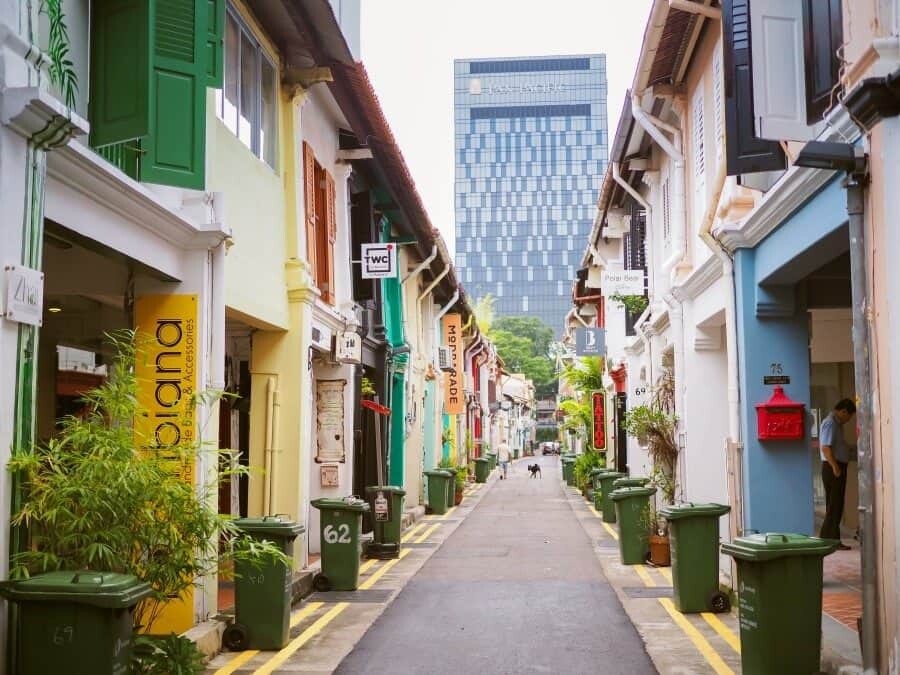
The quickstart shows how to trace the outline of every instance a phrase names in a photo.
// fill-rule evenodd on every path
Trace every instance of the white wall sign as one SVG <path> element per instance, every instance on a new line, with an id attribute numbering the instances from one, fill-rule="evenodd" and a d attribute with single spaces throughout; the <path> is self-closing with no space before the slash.
<path id="1" fill-rule="evenodd" d="M 316 463 L 345 462 L 344 428 L 344 391 L 346 384 L 346 380 L 318 380 L 316 391 L 316 428 L 317 451 L 315 459 Z"/>
<path id="2" fill-rule="evenodd" d="M 601 278 L 601 287 L 605 296 L 620 295 L 624 296 L 633 295 L 644 295 L 644 278 L 645 274 L 643 270 L 621 270 L 617 271 L 604 271 Z"/>
<path id="3" fill-rule="evenodd" d="M 361 338 L 357 333 L 350 331 L 344 331 L 337 334 L 335 345 L 335 358 L 339 363 L 357 364 L 361 363 Z"/>
<path id="4" fill-rule="evenodd" d="M 361 244 L 362 262 L 362 278 L 369 279 L 391 278 L 397 276 L 397 248 L 395 244 L 380 244 Z"/>
<path id="5" fill-rule="evenodd" d="M 30 325 L 38 326 L 42 325 L 44 274 L 40 271 L 21 266 L 14 265 L 6 267 L 6 300 L 4 316 L 9 320 Z"/>
<path id="6" fill-rule="evenodd" d="M 605 329 L 599 328 L 580 328 L 576 330 L 576 356 L 605 356 L 606 352 L 605 335 Z"/>

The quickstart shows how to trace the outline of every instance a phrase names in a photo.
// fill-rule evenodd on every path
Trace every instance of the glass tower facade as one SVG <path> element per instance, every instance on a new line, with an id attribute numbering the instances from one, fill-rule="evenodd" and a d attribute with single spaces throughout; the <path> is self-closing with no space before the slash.
<path id="1" fill-rule="evenodd" d="M 468 294 L 476 300 L 488 294 L 494 295 L 496 316 L 538 316 L 558 334 L 562 329 L 564 317 L 570 308 L 571 288 L 595 214 L 596 199 L 608 156 L 606 55 L 589 55 L 455 61 L 455 200 L 456 262 Z"/>

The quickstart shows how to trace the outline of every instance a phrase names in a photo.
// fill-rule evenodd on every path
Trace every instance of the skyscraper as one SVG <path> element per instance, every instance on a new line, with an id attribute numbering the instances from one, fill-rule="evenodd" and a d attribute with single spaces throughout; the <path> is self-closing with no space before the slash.
<path id="1" fill-rule="evenodd" d="M 558 333 L 568 310 L 571 285 L 592 223 L 599 186 L 607 161 L 606 55 L 593 55 L 466 60 L 455 61 L 455 191 L 456 261 L 468 293 L 477 300 L 489 293 L 496 297 L 495 309 L 497 316 L 524 315 L 538 316 Z"/>

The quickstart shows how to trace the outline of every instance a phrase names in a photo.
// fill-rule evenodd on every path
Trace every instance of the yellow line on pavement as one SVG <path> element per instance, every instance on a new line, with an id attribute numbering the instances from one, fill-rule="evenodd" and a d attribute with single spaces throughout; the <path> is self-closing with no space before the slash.
<path id="1" fill-rule="evenodd" d="M 714 613 L 707 612 L 700 614 L 706 622 L 711 626 L 736 653 L 741 654 L 741 645 L 738 636 L 725 625 Z"/>
<path id="2" fill-rule="evenodd" d="M 377 559 L 370 559 L 361 565 L 359 569 L 359 574 L 363 574 L 380 561 Z"/>
<path id="3" fill-rule="evenodd" d="M 215 672 L 214 675 L 229 675 L 248 662 L 260 652 L 259 650 L 248 650 L 236 654 L 234 658 L 224 666 Z M 306 604 L 303 608 L 291 614 L 290 628 L 293 628 L 304 619 L 323 606 L 324 602 L 312 602 Z"/>
<path id="4" fill-rule="evenodd" d="M 422 543 L 439 527 L 440 523 L 436 523 L 427 529 L 414 543 L 418 544 Z"/>
<path id="5" fill-rule="evenodd" d="M 671 568 L 665 567 L 659 567 L 661 568 L 656 568 L 661 575 L 668 581 L 671 586 L 672 583 L 672 577 Z"/>
<path id="6" fill-rule="evenodd" d="M 609 524 L 604 522 L 605 523 L 602 523 L 603 526 L 612 537 L 616 540 L 620 539 L 619 538 L 618 534 Z"/>
<path id="7" fill-rule="evenodd" d="M 410 549 L 403 549 L 400 553 L 399 557 L 388 562 L 382 567 L 371 575 L 365 582 L 358 587 L 359 590 L 368 590 L 395 565 L 409 553 Z"/>
<path id="8" fill-rule="evenodd" d="M 634 568 L 636 572 L 641 579 L 647 587 L 656 587 L 657 585 L 643 565 L 635 565 Z"/>
<path id="9" fill-rule="evenodd" d="M 418 532 L 425 527 L 425 522 L 419 524 L 414 527 L 408 532 L 401 537 L 401 542 L 404 543 L 413 537 Z"/>
<path id="10" fill-rule="evenodd" d="M 733 675 L 733 670 L 727 666 L 723 660 L 696 627 L 692 624 L 680 613 L 676 610 L 672 601 L 668 598 L 659 598 L 659 601 L 678 626 L 680 626 L 713 669 L 717 675 Z"/>
<path id="11" fill-rule="evenodd" d="M 227 664 L 221 668 L 215 671 L 214 675 L 229 675 L 248 662 L 259 653 L 259 650 L 250 650 L 248 651 L 240 652 Z"/>
<path id="12" fill-rule="evenodd" d="M 336 605 L 282 649 L 260 668 L 255 671 L 255 675 L 269 675 L 288 660 L 297 650 L 316 635 L 345 609 L 350 605 L 346 602 L 341 602 Z"/>
<path id="13" fill-rule="evenodd" d="M 588 506 L 590 510 L 596 517 L 601 518 L 602 518 L 602 514 L 598 511 L 596 509 L 592 504 L 588 504 Z"/>

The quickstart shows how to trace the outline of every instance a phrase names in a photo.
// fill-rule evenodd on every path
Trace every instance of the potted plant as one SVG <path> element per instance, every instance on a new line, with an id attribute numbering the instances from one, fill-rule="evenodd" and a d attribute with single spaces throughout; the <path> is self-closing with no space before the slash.
<path id="1" fill-rule="evenodd" d="M 591 477 L 592 469 L 605 466 L 605 457 L 592 450 L 588 450 L 577 457 L 574 466 L 575 478 L 576 484 L 585 498 L 590 501 L 593 493 Z"/>
<path id="2" fill-rule="evenodd" d="M 464 466 L 460 466 L 456 468 L 455 493 L 455 505 L 461 504 L 468 475 L 468 465 Z"/>
<path id="3" fill-rule="evenodd" d="M 649 552 L 648 562 L 653 565 L 659 567 L 669 566 L 671 563 L 669 538 L 665 519 L 660 517 L 651 502 L 642 514 L 641 521 L 642 529 L 647 532 Z"/>
<path id="4" fill-rule="evenodd" d="M 373 381 L 364 375 L 361 380 L 361 395 L 365 398 L 373 398 L 376 392 Z"/>

